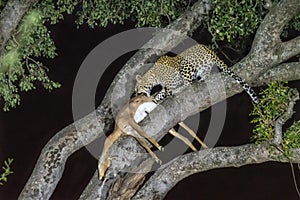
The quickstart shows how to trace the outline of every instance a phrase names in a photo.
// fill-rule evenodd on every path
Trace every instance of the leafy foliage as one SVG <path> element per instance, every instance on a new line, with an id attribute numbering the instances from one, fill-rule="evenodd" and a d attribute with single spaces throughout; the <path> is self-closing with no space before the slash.
<path id="1" fill-rule="evenodd" d="M 259 144 L 263 142 L 268 142 L 273 139 L 275 132 L 274 128 L 276 119 L 286 112 L 288 107 L 289 101 L 293 95 L 293 90 L 284 84 L 279 82 L 274 82 L 269 84 L 267 89 L 261 92 L 261 98 L 259 103 L 254 105 L 254 108 L 250 115 L 255 116 L 255 118 L 250 122 L 255 124 L 254 131 L 254 138 L 256 143 Z M 300 121 L 293 123 L 283 135 L 282 146 L 284 151 L 286 155 L 290 155 L 290 149 L 300 147 Z"/>
<path id="2" fill-rule="evenodd" d="M 211 16 L 207 23 L 208 23 L 208 28 L 212 36 L 213 42 L 223 41 L 229 43 L 232 47 L 238 48 L 246 42 L 245 38 L 249 37 L 254 35 L 259 25 L 264 17 L 268 11 L 264 7 L 264 0 L 244 0 L 240 1 L 234 0 L 216 0 L 214 2 L 215 6 L 211 13 Z M 284 30 L 282 36 L 287 37 L 288 35 L 288 30 L 295 30 L 300 31 L 300 14 L 291 20 Z M 273 4 L 275 5 L 279 1 L 274 1 Z"/>
<path id="3" fill-rule="evenodd" d="M 244 0 L 240 1 L 234 0 L 217 0 L 213 3 L 215 3 L 215 7 L 211 13 L 211 17 L 208 23 L 209 24 L 208 28 L 213 37 L 213 41 L 225 41 L 229 42 L 235 41 L 236 38 L 243 38 L 253 34 L 256 30 L 265 12 L 263 8 L 263 0 Z"/>
<path id="4" fill-rule="evenodd" d="M 11 108 L 15 107 L 20 104 L 20 91 L 29 91 L 35 88 L 34 82 L 41 82 L 44 87 L 49 90 L 60 87 L 60 84 L 50 80 L 46 73 L 48 69 L 40 62 L 33 59 L 39 57 L 54 58 L 56 55 L 54 43 L 50 36 L 49 30 L 44 24 L 49 21 L 52 25 L 60 21 L 63 17 L 65 13 L 70 14 L 77 8 L 82 8 L 82 10 L 77 12 L 78 18 L 77 23 L 80 25 L 86 22 L 90 27 L 99 26 L 105 27 L 109 23 L 122 23 L 132 16 L 137 16 L 138 26 L 150 25 L 153 26 L 160 26 L 176 18 L 187 5 L 187 1 L 173 0 L 151 1 L 136 0 L 132 1 L 102 0 L 98 1 L 60 0 L 55 1 L 49 0 L 41 0 L 24 17 L 18 27 L 15 35 L 11 38 L 6 46 L 6 50 L 0 58 L 0 96 L 4 101 L 4 110 L 7 111 Z M 6 1 L 0 1 L 0 8 L 5 5 Z"/>
<path id="5" fill-rule="evenodd" d="M 59 22 L 59 21 L 63 19 L 63 13 L 72 14 L 75 8 L 79 3 L 81 1 L 77 0 L 59 0 L 55 1 L 51 0 L 40 0 L 38 5 L 37 6 L 41 11 L 45 19 L 46 19 L 52 23 L 50 24 L 55 24 Z"/>
<path id="6" fill-rule="evenodd" d="M 121 25 L 124 21 L 132 16 L 136 16 L 137 22 L 138 27 L 147 25 L 156 27 L 160 27 L 170 22 L 178 17 L 182 10 L 187 7 L 188 1 L 172 0 L 151 1 L 137 0 L 128 1 L 124 0 L 101 0 L 97 1 L 83 1 L 82 10 L 79 14 L 78 24 L 82 24 L 85 22 L 91 27 L 97 26 L 99 25 L 105 27 L 109 23 L 114 23 L 112 24 L 121 23 Z"/>
<path id="7" fill-rule="evenodd" d="M 44 23 L 48 22 L 55 24 L 62 20 L 65 14 L 70 14 L 76 11 L 78 17 L 77 22 L 78 25 L 87 24 L 91 27 L 100 26 L 105 27 L 110 23 L 114 24 L 118 23 L 122 24 L 126 19 L 135 19 L 137 22 L 137 26 L 152 26 L 159 27 L 164 26 L 179 16 L 179 14 L 195 1 L 166 0 L 154 1 L 134 0 L 130 1 L 120 0 L 59 0 L 55 1 L 51 0 L 40 0 L 31 11 L 29 11 L 19 25 L 15 35 L 7 44 L 5 53 L 0 58 L 0 97 L 5 101 L 4 110 L 6 111 L 20 104 L 19 91 L 29 91 L 35 88 L 34 82 L 41 82 L 45 88 L 49 90 L 60 87 L 59 83 L 53 82 L 47 75 L 47 69 L 42 63 L 34 60 L 39 57 L 54 58 L 56 55 L 54 43 Z M 209 29 L 212 34 L 214 42 L 219 41 L 228 41 L 234 48 L 243 46 L 244 38 L 253 35 L 266 12 L 267 12 L 263 7 L 264 0 L 244 0 L 240 1 L 234 0 L 216 0 L 214 9 L 208 22 Z M 289 28 L 300 30 L 300 15 L 291 21 Z M 7 0 L 0 0 L 0 8 L 3 8 Z"/>
<path id="8" fill-rule="evenodd" d="M 284 133 L 283 138 L 282 146 L 284 151 L 286 155 L 286 156 L 290 157 L 291 155 L 291 149 L 300 148 L 300 121 L 296 121 L 298 122 L 294 122 L 292 126 L 288 128 L 286 132 Z"/>
<path id="9" fill-rule="evenodd" d="M 20 100 L 19 91 L 27 91 L 35 89 L 34 82 L 37 81 L 41 82 L 44 87 L 49 90 L 60 87 L 60 84 L 50 80 L 46 73 L 47 70 L 42 63 L 32 59 L 35 57 L 40 57 L 53 58 L 56 56 L 55 47 L 48 30 L 44 24 L 45 19 L 39 9 L 31 9 L 22 20 L 17 29 L 17 34 L 10 40 L 6 46 L 6 50 L 0 59 L 0 96 L 5 102 L 3 110 L 7 111 L 11 108 L 15 107 L 20 104 Z"/>
<path id="10" fill-rule="evenodd" d="M 188 5 L 188 1 L 172 0 L 151 1 L 137 0 L 128 1 L 124 0 L 105 0 L 91 1 L 85 0 L 81 1 L 77 0 L 60 0 L 56 1 L 48 0 L 40 0 L 39 6 L 42 10 L 44 16 L 50 20 L 53 25 L 63 18 L 63 13 L 71 14 L 76 8 L 80 8 L 77 13 L 78 17 L 77 24 L 81 25 L 86 22 L 90 27 L 100 26 L 105 27 L 110 23 L 115 24 L 119 23 L 123 24 L 125 20 L 130 19 L 134 16 L 137 21 L 137 26 L 139 27 L 147 25 L 158 27 L 165 25 L 176 18 Z"/>
<path id="11" fill-rule="evenodd" d="M 288 106 L 289 99 L 291 94 L 290 88 L 286 86 L 279 82 L 274 82 L 269 84 L 268 88 L 261 93 L 261 98 L 259 103 L 254 105 L 254 109 L 251 113 L 251 115 L 256 117 L 250 123 L 255 123 L 254 134 L 254 138 L 256 143 L 260 143 L 264 141 L 268 141 L 273 138 L 274 134 L 274 130 L 275 120 L 280 116 L 287 110 Z"/>
<path id="12" fill-rule="evenodd" d="M 11 171 L 11 166 L 10 168 L 12 161 L 13 163 L 13 159 L 9 158 L 4 162 L 4 166 L 1 168 L 5 171 L 1 174 L 0 179 L 0 185 L 1 185 L 5 184 L 2 182 L 7 182 L 7 177 L 14 172 Z"/>

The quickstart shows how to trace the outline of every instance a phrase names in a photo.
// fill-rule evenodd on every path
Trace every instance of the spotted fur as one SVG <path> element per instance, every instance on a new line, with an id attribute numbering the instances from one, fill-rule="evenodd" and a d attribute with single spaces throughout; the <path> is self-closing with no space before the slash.
<path id="1" fill-rule="evenodd" d="M 153 100 L 157 102 L 171 95 L 173 91 L 180 87 L 184 85 L 184 79 L 180 72 L 179 66 L 180 66 L 181 57 L 176 57 L 162 56 L 155 62 L 154 66 L 141 77 L 140 75 L 136 75 L 137 84 L 135 88 L 136 94 L 144 94 L 149 97 L 152 89 L 158 85 L 162 85 L 162 90 L 152 96 L 155 96 Z"/>
<path id="2" fill-rule="evenodd" d="M 198 44 L 187 49 L 175 57 L 163 56 L 157 60 L 153 67 L 147 72 L 142 77 L 138 75 L 137 78 L 137 84 L 135 89 L 137 94 L 143 93 L 150 97 L 151 90 L 157 85 L 162 85 L 162 90 L 154 95 L 154 100 L 157 102 L 172 94 L 175 90 L 184 85 L 191 84 L 195 79 L 204 80 L 209 76 L 211 71 L 214 66 L 216 66 L 221 70 L 224 75 L 232 78 L 237 81 L 249 95 L 256 104 L 258 99 L 255 93 L 251 87 L 241 78 L 228 68 L 226 64 L 210 49 L 206 45 Z"/>

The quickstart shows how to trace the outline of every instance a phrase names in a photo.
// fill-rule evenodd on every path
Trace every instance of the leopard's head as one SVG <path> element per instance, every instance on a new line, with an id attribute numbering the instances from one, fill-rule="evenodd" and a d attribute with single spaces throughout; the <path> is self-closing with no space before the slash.
<path id="1" fill-rule="evenodd" d="M 140 75 L 137 75 L 136 78 L 137 83 L 135 89 L 135 94 L 138 95 L 143 94 L 148 97 L 150 97 L 151 90 L 152 86 L 153 85 L 148 82 L 150 81 L 144 80 L 143 79 Z"/>

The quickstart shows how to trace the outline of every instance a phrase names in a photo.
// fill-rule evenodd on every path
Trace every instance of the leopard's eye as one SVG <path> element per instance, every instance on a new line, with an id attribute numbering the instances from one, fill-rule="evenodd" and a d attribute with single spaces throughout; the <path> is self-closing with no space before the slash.
<path id="1" fill-rule="evenodd" d="M 149 97 L 149 94 L 145 92 L 140 92 L 136 94 L 139 95 L 143 95 L 147 97 Z"/>

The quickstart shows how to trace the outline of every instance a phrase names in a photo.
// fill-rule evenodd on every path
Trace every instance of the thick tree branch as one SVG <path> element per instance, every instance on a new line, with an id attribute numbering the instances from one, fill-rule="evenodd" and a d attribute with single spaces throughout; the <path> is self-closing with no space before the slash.
<path id="1" fill-rule="evenodd" d="M 267 70 L 289 59 L 291 55 L 296 55 L 300 53 L 299 42 L 297 46 L 297 44 L 293 42 L 289 43 L 290 45 L 294 44 L 295 48 L 292 51 L 292 53 L 287 53 L 284 48 L 280 39 L 280 35 L 284 26 L 295 16 L 300 12 L 300 4 L 299 0 L 282 0 L 276 5 L 272 8 L 263 20 L 260 25 L 253 40 L 252 47 L 248 55 L 240 62 L 236 64 L 236 71 L 239 75 L 247 80 L 248 77 L 252 77 L 254 76 L 258 78 L 261 75 Z M 249 67 L 247 71 L 242 69 L 242 65 L 250 65 L 253 67 Z M 294 41 L 298 39 L 295 37 Z M 282 55 L 280 54 L 282 51 Z"/>
<path id="2" fill-rule="evenodd" d="M 143 129 L 150 135 L 159 140 L 167 133 L 169 129 L 192 114 L 200 112 L 208 108 L 212 105 L 222 101 L 238 93 L 244 91 L 235 82 L 230 80 L 223 82 L 219 74 L 213 74 L 207 79 L 206 83 L 198 82 L 193 83 L 191 86 L 182 88 L 180 92 L 172 97 L 165 100 L 158 109 L 153 110 L 145 120 L 141 124 Z M 121 181 L 126 182 L 126 180 L 132 180 L 138 183 L 141 181 L 134 174 L 128 175 L 122 178 L 126 171 L 136 171 L 135 167 L 140 165 L 132 163 L 149 162 L 150 169 L 154 161 L 150 158 L 143 160 L 146 158 L 141 158 L 139 152 L 146 152 L 141 146 L 138 150 L 133 148 L 131 150 L 133 157 L 126 156 L 125 160 L 120 157 L 119 156 L 125 148 L 116 148 L 128 145 L 128 143 L 135 143 L 132 145 L 140 145 L 134 140 L 129 140 L 129 138 L 121 138 L 114 144 L 116 151 L 112 149 L 111 152 L 111 157 L 114 157 L 111 168 L 107 171 L 108 177 L 108 181 L 121 178 Z M 98 186 L 104 183 L 100 181 L 99 182 L 98 177 L 96 172 L 89 186 L 82 194 L 81 199 L 85 199 L 89 197 L 88 199 L 105 199 L 99 195 L 94 194 L 102 194 L 113 188 L 114 188 L 114 195 L 119 196 L 120 199 L 126 199 L 132 196 L 123 196 L 126 185 L 118 191 L 115 187 L 109 188 L 103 188 Z M 288 74 L 289 74 L 294 81 L 295 75 L 291 69 L 291 72 L 285 75 L 284 78 L 279 74 L 275 75 L 274 73 L 267 71 L 267 73 L 262 76 L 267 77 L 261 81 L 255 81 L 258 86 L 264 85 L 276 80 L 289 80 Z M 133 167 L 129 169 L 118 168 L 121 164 Z M 300 79 L 300 73 L 297 74 L 297 79 Z M 226 94 L 224 94 L 224 86 L 226 90 Z M 118 174 L 118 176 L 113 176 L 114 174 Z M 267 76 L 271 75 L 272 79 Z M 210 88 L 206 86 L 210 84 Z M 131 190 L 132 194 L 135 192 Z"/>
<path id="3" fill-rule="evenodd" d="M 11 37 L 23 16 L 38 0 L 9 0 L 1 12 L 0 17 L 0 55 L 2 55 L 4 50 L 4 48 L 7 42 Z"/>
<path id="4" fill-rule="evenodd" d="M 139 51 L 128 61 L 115 78 L 107 92 L 105 98 L 95 112 L 90 114 L 82 119 L 70 125 L 59 132 L 51 139 L 43 149 L 32 174 L 20 195 L 19 199 L 49 199 L 62 175 L 66 159 L 77 150 L 93 141 L 100 136 L 111 131 L 114 117 L 116 113 L 124 104 L 129 98 L 133 89 L 137 72 L 144 73 L 149 67 L 148 63 L 152 61 L 156 57 L 173 48 L 181 42 L 200 25 L 203 19 L 207 14 L 210 9 L 210 0 L 200 0 L 192 7 L 191 11 L 187 11 L 171 24 L 167 27 L 173 31 L 160 30 L 145 46 L 149 49 L 143 49 Z"/>
<path id="5" fill-rule="evenodd" d="M 161 55 L 165 51 L 169 50 L 185 39 L 187 34 L 192 32 L 199 24 L 207 12 L 210 8 L 210 1 L 198 1 L 189 13 L 188 11 L 168 27 L 176 31 L 171 33 L 161 32 L 146 45 L 155 48 L 140 51 L 128 62 L 115 78 L 104 99 L 99 107 L 97 108 L 96 113 L 92 113 L 86 117 L 76 122 L 76 131 L 74 123 L 61 131 L 49 141 L 43 150 L 32 174 L 21 194 L 20 199 L 48 199 L 52 193 L 62 174 L 66 159 L 75 151 L 92 141 L 103 134 L 112 130 L 111 124 L 116 113 L 120 108 L 128 99 L 134 86 L 134 77 L 137 72 L 145 72 L 148 68 L 144 66 L 155 57 Z M 237 93 L 242 91 L 239 85 L 230 80 L 225 82 L 226 95 L 220 95 L 224 93 L 224 84 L 221 78 L 217 74 L 211 76 L 207 81 L 207 83 L 214 86 L 209 89 L 202 83 L 196 83 L 182 91 L 181 94 L 168 99 L 161 105 L 165 110 L 157 109 L 150 113 L 151 119 L 151 123 L 149 118 L 143 122 L 143 129 L 157 138 L 161 138 L 168 130 L 178 122 L 185 119 L 190 114 L 201 111 L 222 100 Z M 114 146 L 123 147 L 130 143 L 133 152 L 138 153 L 127 157 L 127 161 L 120 157 L 123 155 L 119 148 L 112 149 L 112 154 L 114 154 L 116 159 L 107 173 L 109 177 L 105 183 L 98 181 L 94 181 L 95 185 L 89 185 L 89 189 L 84 192 L 82 196 L 94 195 L 91 199 L 105 198 L 107 189 L 102 188 L 110 188 L 116 181 L 119 176 L 123 177 L 125 173 L 120 171 L 126 167 L 146 162 L 148 167 L 152 165 L 145 157 L 139 156 L 138 151 L 144 152 L 134 140 L 130 140 L 130 138 L 122 138 Z M 270 47 L 273 40 L 269 40 L 268 33 L 263 44 L 256 42 L 261 47 L 262 51 L 258 53 L 252 50 L 248 56 L 232 68 L 248 81 L 255 81 L 255 77 L 275 66 L 279 65 L 282 61 L 275 56 L 273 50 L 265 47 Z M 278 6 L 272 9 L 275 18 L 276 10 L 281 14 L 290 14 L 280 11 L 289 9 L 285 6 Z M 282 2 L 293 4 L 298 10 L 300 6 L 297 1 L 293 1 L 283 0 Z M 281 25 L 277 27 L 283 26 L 288 20 L 281 21 L 275 20 Z M 274 27 L 269 26 L 270 30 L 260 29 L 263 31 L 273 31 Z M 122 179 L 124 182 L 132 176 L 125 176 L 128 178 Z M 264 33 L 258 33 L 262 38 Z M 118 177 L 113 175 L 118 173 Z M 253 44 L 253 48 L 257 47 Z"/>
<path id="6" fill-rule="evenodd" d="M 299 0 L 281 0 L 276 6 L 271 9 L 262 22 L 259 27 L 256 35 L 252 45 L 252 52 L 265 52 L 269 50 L 279 43 L 281 42 L 280 37 L 280 36 L 285 25 L 295 16 L 300 12 Z"/>
<path id="7" fill-rule="evenodd" d="M 133 199 L 143 199 L 147 196 L 147 199 L 163 199 L 167 193 L 169 191 L 182 179 L 195 173 L 218 168 L 227 167 L 239 167 L 245 165 L 265 162 L 269 161 L 290 162 L 300 163 L 300 158 L 299 149 L 295 151 L 290 160 L 286 158 L 283 151 L 271 149 L 269 145 L 258 145 L 250 144 L 248 145 L 233 147 L 218 147 L 213 149 L 200 151 L 199 153 L 193 153 L 175 158 L 174 160 L 160 167 L 151 178 L 150 178 Z M 286 112 L 281 115 L 275 122 L 275 133 L 272 144 L 279 146 L 282 141 L 282 127 L 287 120 L 291 118 L 294 113 L 293 109 L 296 102 L 299 98 L 299 92 L 294 88 L 291 95 L 289 105 Z"/>
<path id="8" fill-rule="evenodd" d="M 300 78 L 300 62 L 294 62 L 290 63 L 284 63 L 277 66 L 268 70 L 257 79 L 253 83 L 254 86 L 258 86 L 263 83 L 269 83 L 272 81 L 270 80 L 288 81 L 299 80 Z"/>
<path id="9" fill-rule="evenodd" d="M 197 82 L 191 87 L 185 88 L 177 95 L 172 98 L 167 99 L 161 106 L 160 111 L 155 110 L 150 113 L 151 122 L 146 120 L 143 124 L 148 124 L 142 128 L 151 135 L 159 139 L 172 127 L 178 122 L 183 120 L 190 115 L 204 110 L 214 104 L 242 91 L 241 87 L 232 80 L 226 80 L 225 85 L 226 91 L 226 95 L 224 95 L 224 84 L 218 75 L 213 75 L 205 82 L 212 87 L 209 89 L 203 85 L 199 86 Z M 278 55 L 274 55 L 274 47 L 282 41 L 278 40 L 276 44 L 272 37 L 267 33 L 274 31 L 274 27 L 263 22 L 255 38 L 257 46 L 253 45 L 252 49 L 248 55 L 241 61 L 231 68 L 236 71 L 239 75 L 245 78 L 249 82 L 256 82 L 255 77 L 258 77 L 267 71 L 283 62 L 283 60 L 278 58 Z M 272 24 L 274 20 L 279 24 L 276 24 L 277 32 L 281 32 L 281 28 L 290 20 L 282 20 L 282 15 L 284 14 L 288 15 L 287 18 L 291 18 L 294 14 L 298 13 L 300 6 L 297 1 L 292 1 L 284 0 L 270 11 L 266 20 Z M 83 194 L 90 194 L 101 193 L 101 188 L 98 187 L 98 190 L 85 190 Z M 270 81 L 284 78 L 278 74 L 268 81 Z M 123 145 L 127 143 L 125 138 L 115 145 Z M 111 173 L 117 173 L 112 165 Z M 290 6 L 297 9 L 290 12 Z M 257 84 L 261 85 L 267 81 L 257 82 Z M 257 43 L 263 38 L 263 43 Z M 112 154 L 117 155 L 117 152 L 112 152 Z M 116 166 L 121 163 L 115 162 Z M 261 52 L 254 51 L 255 48 Z M 287 3 L 290 5 L 281 6 Z M 160 128 L 156 127 L 159 123 Z"/>
<path id="10" fill-rule="evenodd" d="M 275 52 L 280 58 L 280 60 L 287 60 L 299 54 L 300 54 L 300 36 L 299 36 L 295 38 L 286 42 L 283 42 L 278 45 L 275 50 Z M 276 51 L 277 50 L 279 51 Z"/>
<path id="11" fill-rule="evenodd" d="M 248 144 L 243 146 L 233 147 L 218 147 L 211 149 L 207 149 L 196 152 L 183 155 L 178 157 L 166 164 L 156 171 L 146 183 L 138 192 L 136 196 L 132 199 L 136 200 L 143 199 L 154 199 L 156 200 L 163 199 L 169 190 L 181 180 L 195 173 L 201 172 L 213 169 L 228 167 L 240 167 L 245 165 L 261 163 L 270 161 L 289 162 L 289 160 L 285 157 L 281 151 L 272 149 L 267 145 L 262 145 Z M 295 163 L 300 163 L 300 151 L 296 150 L 293 154 L 291 161 Z"/>

